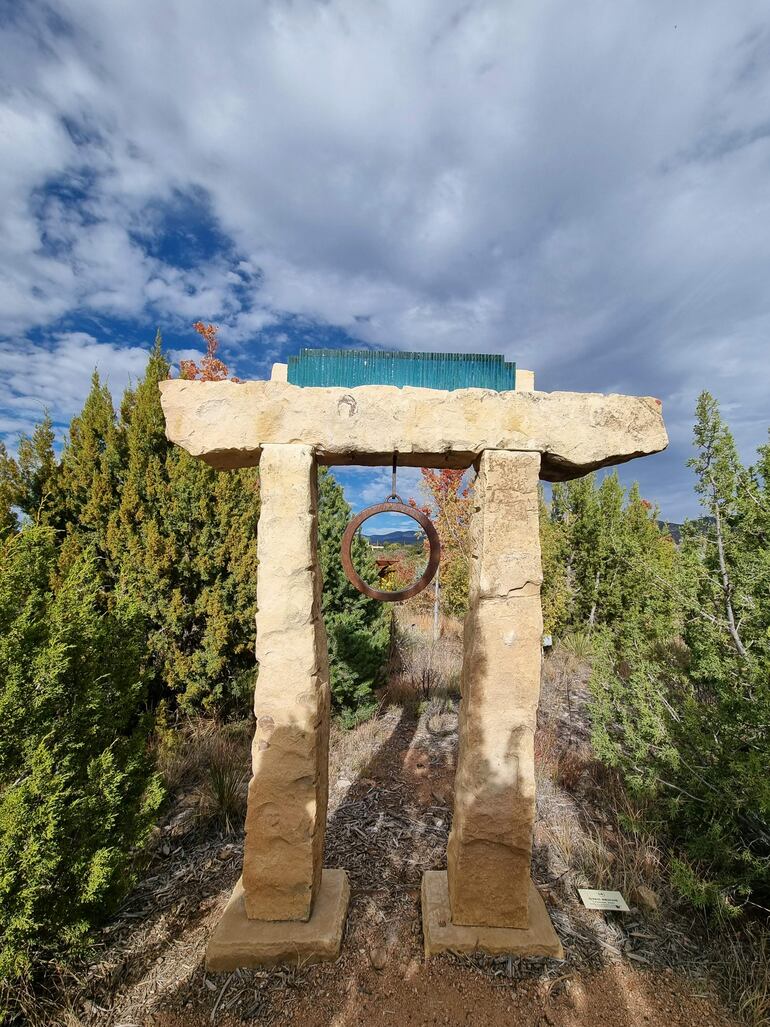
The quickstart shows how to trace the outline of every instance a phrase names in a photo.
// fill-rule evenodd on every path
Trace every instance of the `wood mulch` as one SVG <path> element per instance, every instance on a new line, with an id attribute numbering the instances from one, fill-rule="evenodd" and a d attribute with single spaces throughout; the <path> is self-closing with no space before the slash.
<path id="1" fill-rule="evenodd" d="M 242 836 L 205 833 L 193 819 L 172 810 L 161 830 L 144 876 L 116 918 L 100 932 L 94 953 L 68 989 L 64 1006 L 39 1021 L 71 1027 L 202 1027 L 211 1024 L 234 1027 L 248 1023 L 345 1027 L 362 1024 L 561 1024 L 572 1027 L 654 1024 L 721 1027 L 734 1023 L 709 990 L 707 957 L 679 915 L 646 916 L 636 909 L 624 916 L 589 911 L 561 887 L 545 844 L 535 846 L 533 869 L 565 948 L 564 961 L 439 957 L 427 964 L 423 961 L 419 893 L 423 870 L 445 868 L 457 737 L 450 714 L 422 713 L 392 707 L 383 714 L 378 749 L 358 773 L 340 771 L 331 785 L 325 865 L 344 868 L 350 876 L 352 895 L 342 953 L 337 963 L 209 975 L 204 968 L 205 944 L 241 871 Z"/>

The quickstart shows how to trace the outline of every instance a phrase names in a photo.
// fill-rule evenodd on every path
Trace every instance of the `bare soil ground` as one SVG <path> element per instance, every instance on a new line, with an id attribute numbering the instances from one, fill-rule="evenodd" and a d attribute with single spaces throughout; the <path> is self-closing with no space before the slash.
<path id="1" fill-rule="evenodd" d="M 93 956 L 41 1022 L 78 1027 L 192 1027 L 260 1024 L 349 1027 L 368 1024 L 443 1025 L 563 1025 L 567 1027 L 627 1027 L 646 1024 L 721 1027 L 735 1022 L 713 995 L 707 947 L 691 923 L 658 888 L 659 912 L 633 901 L 634 886 L 656 884 L 658 852 L 649 840 L 623 831 L 603 800 L 613 789 L 591 760 L 583 714 L 584 680 L 566 658 L 546 669 L 538 747 L 540 790 L 533 870 L 565 947 L 565 961 L 439 957 L 426 964 L 423 959 L 419 894 L 422 871 L 445 867 L 456 750 L 456 718 L 451 701 L 384 706 L 381 715 L 350 732 L 334 729 L 325 866 L 345 868 L 351 878 L 352 898 L 342 953 L 337 963 L 215 975 L 204 970 L 205 945 L 240 872 L 241 835 L 203 827 L 180 798 L 160 830 L 145 874 L 117 917 L 101 931 Z M 628 914 L 602 914 L 580 906 L 575 887 L 582 882 L 599 887 L 622 886 L 633 910 Z"/>

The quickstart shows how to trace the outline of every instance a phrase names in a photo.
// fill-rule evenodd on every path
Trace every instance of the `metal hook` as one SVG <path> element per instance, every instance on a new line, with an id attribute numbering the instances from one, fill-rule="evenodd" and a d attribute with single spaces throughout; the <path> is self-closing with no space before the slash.
<path id="1" fill-rule="evenodd" d="M 398 455 L 397 451 L 394 451 L 392 459 L 392 468 L 391 491 L 390 495 L 387 497 L 386 502 L 395 499 L 401 503 L 403 502 L 397 492 L 397 463 Z"/>

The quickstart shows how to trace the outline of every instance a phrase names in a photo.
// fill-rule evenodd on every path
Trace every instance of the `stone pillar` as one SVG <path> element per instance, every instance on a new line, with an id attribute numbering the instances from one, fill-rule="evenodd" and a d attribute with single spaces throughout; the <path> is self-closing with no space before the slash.
<path id="1" fill-rule="evenodd" d="M 311 960 L 337 957 L 350 893 L 344 870 L 322 870 L 328 790 L 328 758 L 330 691 L 326 637 L 321 612 L 321 574 L 317 556 L 317 469 L 312 448 L 302 445 L 265 445 L 260 460 L 261 505 L 258 532 L 257 635 L 256 650 L 259 668 L 255 697 L 256 728 L 252 748 L 252 776 L 249 784 L 243 873 L 207 950 L 207 965 L 216 971 L 267 964 L 287 959 Z"/>
<path id="2" fill-rule="evenodd" d="M 304 445 L 267 445 L 260 460 L 260 513 L 258 533 L 257 628 L 256 651 L 259 669 L 255 698 L 256 731 L 252 747 L 252 776 L 249 787 L 243 877 L 247 916 L 259 920 L 308 920 L 320 884 L 328 790 L 328 749 L 330 693 L 326 635 L 321 615 L 321 576 L 317 556 L 317 472 L 312 450 Z"/>
<path id="3" fill-rule="evenodd" d="M 448 848 L 448 880 L 453 923 L 465 925 L 527 927 L 532 827 L 534 818 L 535 794 L 533 742 L 540 685 L 542 625 L 540 594 L 542 578 L 538 520 L 539 454 L 486 450 L 481 459 L 474 495 L 468 613 L 465 624 L 460 737 L 453 826 Z"/>
<path id="4" fill-rule="evenodd" d="M 428 872 L 423 878 L 423 914 L 426 954 L 446 950 L 559 956 L 562 950 L 541 899 L 530 879 L 531 842 L 535 808 L 534 735 L 540 686 L 542 626 L 540 591 L 542 579 L 538 516 L 538 486 L 540 454 L 487 449 L 480 458 L 470 533 L 471 553 L 468 612 L 465 623 L 458 754 L 453 823 L 448 845 L 447 872 Z"/>

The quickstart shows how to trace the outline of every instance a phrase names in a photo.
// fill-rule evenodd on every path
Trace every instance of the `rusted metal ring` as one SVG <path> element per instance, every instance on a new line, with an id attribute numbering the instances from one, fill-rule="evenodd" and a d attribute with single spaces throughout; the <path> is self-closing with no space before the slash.
<path id="1" fill-rule="evenodd" d="M 433 578 L 439 565 L 441 549 L 437 531 L 430 519 L 421 511 L 404 503 L 386 502 L 362 510 L 348 525 L 344 532 L 341 544 L 341 560 L 346 575 L 356 589 L 369 597 L 385 602 L 398 602 L 411 598 L 426 588 Z M 408 588 L 397 591 L 386 591 L 375 589 L 362 579 L 353 566 L 351 555 L 351 548 L 354 536 L 361 524 L 378 513 L 396 513 L 405 515 L 418 522 L 425 532 L 429 543 L 429 558 L 427 566 L 422 576 Z"/>

